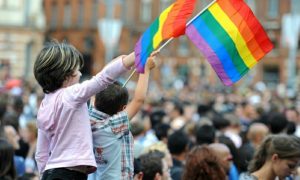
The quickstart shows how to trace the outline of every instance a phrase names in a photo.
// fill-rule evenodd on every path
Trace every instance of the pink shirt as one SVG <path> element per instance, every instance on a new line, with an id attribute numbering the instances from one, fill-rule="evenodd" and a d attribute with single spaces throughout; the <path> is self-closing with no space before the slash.
<path id="1" fill-rule="evenodd" d="M 40 174 L 49 169 L 63 167 L 86 166 L 95 167 L 92 171 L 96 170 L 96 163 L 93 152 L 92 135 L 88 111 L 87 102 L 89 98 L 105 88 L 109 84 L 116 80 L 120 75 L 128 70 L 122 63 L 122 55 L 114 61 L 110 63 L 99 73 L 91 79 L 68 87 L 59 89 L 52 93 L 46 94 L 39 108 L 37 119 L 38 135 L 36 155 L 36 159 L 39 171 Z"/>

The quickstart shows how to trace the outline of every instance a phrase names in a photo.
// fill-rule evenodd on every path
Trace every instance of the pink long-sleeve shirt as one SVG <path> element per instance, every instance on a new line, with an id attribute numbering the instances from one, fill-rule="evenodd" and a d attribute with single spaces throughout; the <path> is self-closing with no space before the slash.
<path id="1" fill-rule="evenodd" d="M 99 73 L 91 79 L 68 87 L 59 89 L 52 93 L 46 94 L 39 108 L 37 119 L 38 135 L 36 155 L 35 156 L 40 174 L 49 169 L 64 167 L 74 167 L 79 166 L 96 167 L 90 169 L 94 170 L 97 168 L 93 152 L 92 135 L 88 111 L 87 102 L 89 98 L 105 88 L 109 84 L 116 80 L 120 75 L 129 70 L 122 64 L 122 55 L 110 63 Z"/>

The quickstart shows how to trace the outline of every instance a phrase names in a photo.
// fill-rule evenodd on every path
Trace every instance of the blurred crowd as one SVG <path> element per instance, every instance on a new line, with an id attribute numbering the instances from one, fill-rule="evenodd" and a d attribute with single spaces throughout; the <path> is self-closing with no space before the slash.
<path id="1" fill-rule="evenodd" d="M 240 88 L 234 87 L 228 88 L 196 82 L 187 82 L 183 81 L 161 86 L 153 81 L 149 87 L 148 99 L 142 110 L 131 122 L 131 131 L 134 137 L 134 170 L 136 179 L 181 179 L 191 180 L 196 179 L 228 179 L 233 180 L 241 178 L 251 177 L 251 173 L 258 171 L 264 164 L 255 169 L 251 164 L 256 162 L 263 143 L 267 143 L 264 147 L 273 148 L 280 158 L 285 158 L 284 149 L 277 153 L 276 140 L 282 138 L 288 138 L 283 141 L 289 144 L 296 142 L 296 146 L 299 150 L 289 157 L 300 159 L 299 153 L 300 149 L 297 139 L 293 141 L 293 137 L 300 137 L 300 105 L 297 97 L 288 97 L 279 90 L 271 91 L 261 82 L 252 86 Z M 15 79 L 10 79 L 5 82 L 1 82 L 0 91 L 0 117 L 1 121 L 0 132 L 0 179 L 38 179 L 36 163 L 34 157 L 37 136 L 36 117 L 37 110 L 43 94 L 36 83 Z M 287 176 L 292 179 L 300 175 L 297 164 L 290 167 Z M 130 92 L 134 90 L 135 83 L 131 81 L 127 86 Z M 279 149 L 288 146 L 280 141 Z M 262 155 L 269 159 L 268 151 Z M 283 169 L 283 165 L 278 164 L 278 169 Z M 281 177 L 280 173 L 275 176 Z M 269 136 L 276 134 L 280 136 Z"/>

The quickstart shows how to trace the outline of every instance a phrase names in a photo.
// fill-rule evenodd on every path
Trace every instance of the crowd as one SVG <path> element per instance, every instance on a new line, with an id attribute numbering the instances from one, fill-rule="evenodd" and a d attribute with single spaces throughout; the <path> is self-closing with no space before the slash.
<path id="1" fill-rule="evenodd" d="M 68 64 L 60 69 L 70 68 L 71 75 L 64 72 L 57 72 L 56 76 L 70 76 L 77 79 L 67 79 L 68 83 L 59 84 L 57 87 L 45 86 L 60 80 L 49 81 L 49 76 L 38 74 L 46 70 L 42 66 L 46 64 L 50 67 L 57 67 L 49 62 L 35 65 L 35 75 L 39 83 L 22 81 L 18 86 L 6 87 L 5 83 L 8 79 L 1 77 L 0 120 L 0 179 L 91 179 L 135 179 L 152 180 L 156 179 L 191 180 L 205 179 L 218 180 L 224 179 L 235 180 L 261 179 L 265 180 L 282 179 L 295 179 L 300 178 L 299 162 L 300 158 L 300 105 L 297 97 L 288 97 L 284 93 L 266 88 L 263 83 L 247 87 L 222 88 L 202 82 L 200 77 L 197 82 L 182 78 L 181 82 L 183 86 L 179 87 L 175 81 L 161 84 L 150 80 L 150 72 L 155 65 L 147 63 L 144 75 L 139 75 L 137 82 L 131 81 L 124 89 L 120 83 L 111 84 L 113 80 L 120 79 L 121 75 L 129 71 L 133 63 L 132 54 L 118 57 L 92 79 L 78 84 L 80 73 L 78 69 L 82 64 L 80 56 L 75 48 L 66 44 L 50 44 L 51 53 L 45 46 L 38 58 L 49 61 L 49 54 L 61 53 L 61 49 L 65 51 L 66 60 L 70 56 L 69 63 L 77 59 L 75 64 Z M 148 62 L 152 62 L 156 54 L 152 54 Z M 55 47 L 66 46 L 57 51 Z M 65 82 L 66 78 L 62 77 L 61 82 Z"/>

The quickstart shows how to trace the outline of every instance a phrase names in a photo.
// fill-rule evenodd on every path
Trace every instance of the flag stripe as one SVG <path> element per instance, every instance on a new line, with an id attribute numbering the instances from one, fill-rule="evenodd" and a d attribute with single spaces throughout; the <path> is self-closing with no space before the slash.
<path id="1" fill-rule="evenodd" d="M 213 68 L 216 70 L 217 74 L 222 81 L 225 85 L 229 85 L 233 83 L 232 82 L 225 71 L 223 65 L 218 57 L 215 53 L 211 48 L 200 35 L 194 25 L 191 25 L 187 30 L 188 34 L 187 35 L 196 46 L 202 51 L 204 55 L 207 59 Z"/>
<path id="2" fill-rule="evenodd" d="M 159 26 L 158 30 L 154 36 L 153 41 L 153 45 L 154 49 L 158 46 L 163 39 L 163 38 L 167 38 L 165 37 L 163 37 L 163 31 L 162 31 L 164 27 L 165 27 L 167 26 L 163 26 L 163 25 L 167 19 L 168 15 L 168 14 L 171 10 L 173 6 L 172 4 L 171 6 L 169 6 L 166 10 L 162 12 L 160 16 L 158 17 L 159 19 Z"/>
<path id="3" fill-rule="evenodd" d="M 247 23 L 249 23 L 249 22 L 245 20 L 237 10 L 233 6 L 230 2 L 231 1 L 218 1 L 219 6 L 222 8 L 222 9 L 232 21 L 239 30 L 243 38 L 247 44 L 247 46 L 253 55 L 253 57 L 257 60 L 261 58 L 265 53 L 261 48 L 257 41 L 255 36 L 252 31 L 249 27 Z M 250 9 L 248 8 L 249 9 L 245 9 L 248 13 L 249 14 L 250 13 Z M 255 18 L 252 14 L 251 19 Z"/>
<path id="4" fill-rule="evenodd" d="M 218 57 L 223 65 L 225 71 L 232 82 L 234 82 L 240 78 L 240 74 L 237 70 L 231 59 L 231 54 L 230 56 L 226 50 L 226 49 L 215 35 L 203 20 L 201 15 L 201 18 L 197 19 L 198 20 L 194 22 L 194 25 L 199 33 L 209 46 L 211 47 Z"/>
<path id="5" fill-rule="evenodd" d="M 144 67 L 146 63 L 147 59 L 154 49 L 156 49 L 163 41 L 172 37 L 177 37 L 185 33 L 186 23 L 187 19 L 189 18 L 193 11 L 196 0 L 176 0 L 173 4 L 163 11 L 160 15 L 150 26 L 140 38 L 135 46 L 135 65 L 139 73 L 144 73 Z"/>
<path id="6" fill-rule="evenodd" d="M 269 38 L 265 31 L 260 23 L 254 15 L 249 7 L 241 0 L 229 0 L 234 8 L 237 10 L 244 19 L 249 27 L 255 35 L 255 38 L 261 49 L 266 53 L 268 53 L 273 47 L 273 45 L 269 39 Z"/>
<path id="7" fill-rule="evenodd" d="M 236 82 L 244 75 L 268 52 L 273 48 L 272 44 L 263 28 L 252 12 L 251 10 L 243 0 L 218 0 L 206 10 L 189 25 L 186 30 L 186 33 L 191 40 L 204 55 L 206 57 L 221 80 L 226 85 L 230 85 Z M 227 77 L 223 74 L 226 73 Z"/>
<path id="8" fill-rule="evenodd" d="M 234 42 L 233 42 L 231 38 L 228 34 L 216 20 L 212 15 L 210 11 L 206 11 L 202 14 L 201 19 L 203 19 L 205 23 L 210 30 L 222 45 L 222 47 L 229 55 L 230 59 L 239 73 L 245 72 L 243 71 L 246 69 L 248 69 L 243 60 L 237 52 L 236 46 Z"/>
<path id="9" fill-rule="evenodd" d="M 256 61 L 249 50 L 244 40 L 236 26 L 235 26 L 231 20 L 223 11 L 218 4 L 219 3 L 215 3 L 208 9 L 212 14 L 214 17 L 222 27 L 227 33 L 235 44 L 237 50 L 244 62 L 249 68 L 253 67 L 256 63 Z"/>

